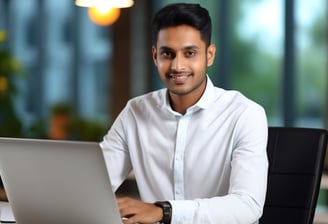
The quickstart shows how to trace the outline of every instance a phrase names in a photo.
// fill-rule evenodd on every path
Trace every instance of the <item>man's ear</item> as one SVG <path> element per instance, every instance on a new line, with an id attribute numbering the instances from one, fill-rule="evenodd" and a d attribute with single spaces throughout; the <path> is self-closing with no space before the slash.
<path id="1" fill-rule="evenodd" d="M 157 65 L 157 50 L 155 46 L 152 46 L 152 52 L 153 60 L 156 67 Z"/>
<path id="2" fill-rule="evenodd" d="M 208 67 L 212 65 L 214 61 L 215 57 L 216 50 L 216 46 L 213 44 L 212 44 L 208 46 L 207 51 L 207 65 Z"/>

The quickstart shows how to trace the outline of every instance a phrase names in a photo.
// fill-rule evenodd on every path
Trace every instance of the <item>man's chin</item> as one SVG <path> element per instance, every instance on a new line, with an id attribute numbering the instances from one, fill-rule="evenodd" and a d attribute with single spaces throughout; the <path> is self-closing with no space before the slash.
<path id="1" fill-rule="evenodd" d="M 185 88 L 169 88 L 169 92 L 175 95 L 183 96 L 189 94 L 190 92 L 190 90 Z"/>

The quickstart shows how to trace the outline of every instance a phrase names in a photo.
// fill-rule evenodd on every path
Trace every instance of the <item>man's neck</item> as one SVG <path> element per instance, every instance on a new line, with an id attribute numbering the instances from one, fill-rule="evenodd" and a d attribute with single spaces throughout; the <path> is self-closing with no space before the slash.
<path id="1" fill-rule="evenodd" d="M 180 113 L 181 114 L 185 114 L 188 108 L 196 103 L 197 101 L 195 102 L 190 100 L 190 97 L 186 96 L 181 96 L 170 94 L 170 103 L 173 110 Z"/>
<path id="2" fill-rule="evenodd" d="M 199 94 L 191 93 L 184 95 L 179 95 L 171 93 L 169 93 L 169 96 L 170 104 L 173 110 L 179 113 L 184 115 L 186 113 L 187 109 L 196 104 L 201 97 L 205 89 Z"/>

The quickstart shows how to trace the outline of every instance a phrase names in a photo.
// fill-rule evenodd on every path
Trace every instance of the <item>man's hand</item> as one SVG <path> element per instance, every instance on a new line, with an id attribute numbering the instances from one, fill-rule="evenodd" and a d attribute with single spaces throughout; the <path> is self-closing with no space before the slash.
<path id="1" fill-rule="evenodd" d="M 122 222 L 125 224 L 152 224 L 160 221 L 163 217 L 163 212 L 161 208 L 155 205 L 150 203 L 145 203 L 128 197 L 125 197 L 121 198 L 117 198 L 117 201 L 121 217 L 124 217 L 129 219 L 125 221 Z"/>

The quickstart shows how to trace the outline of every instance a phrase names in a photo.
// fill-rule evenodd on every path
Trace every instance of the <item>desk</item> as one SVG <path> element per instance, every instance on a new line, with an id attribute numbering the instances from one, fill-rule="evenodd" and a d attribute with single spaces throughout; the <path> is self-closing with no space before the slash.
<path id="1" fill-rule="evenodd" d="M 15 220 L 9 203 L 7 202 L 0 202 L 0 220 L 3 221 L 7 221 L 6 223 L 8 223 L 8 221 L 11 221 Z"/>
<path id="2" fill-rule="evenodd" d="M 318 208 L 315 214 L 314 220 L 314 224 L 328 224 L 328 207 L 321 207 L 323 206 L 319 207 Z M 9 203 L 7 202 L 1 202 L 0 200 L 0 217 L 2 217 L 3 213 L 1 213 L 1 211 L 5 210 L 6 215 L 12 215 L 12 214 Z M 328 174 L 324 174 L 322 175 L 321 184 L 321 189 L 328 190 Z M 135 178 L 132 172 L 129 177 L 128 179 L 131 183 L 132 182 L 136 179 Z M 122 191 L 125 193 L 126 193 L 124 190 Z"/>

